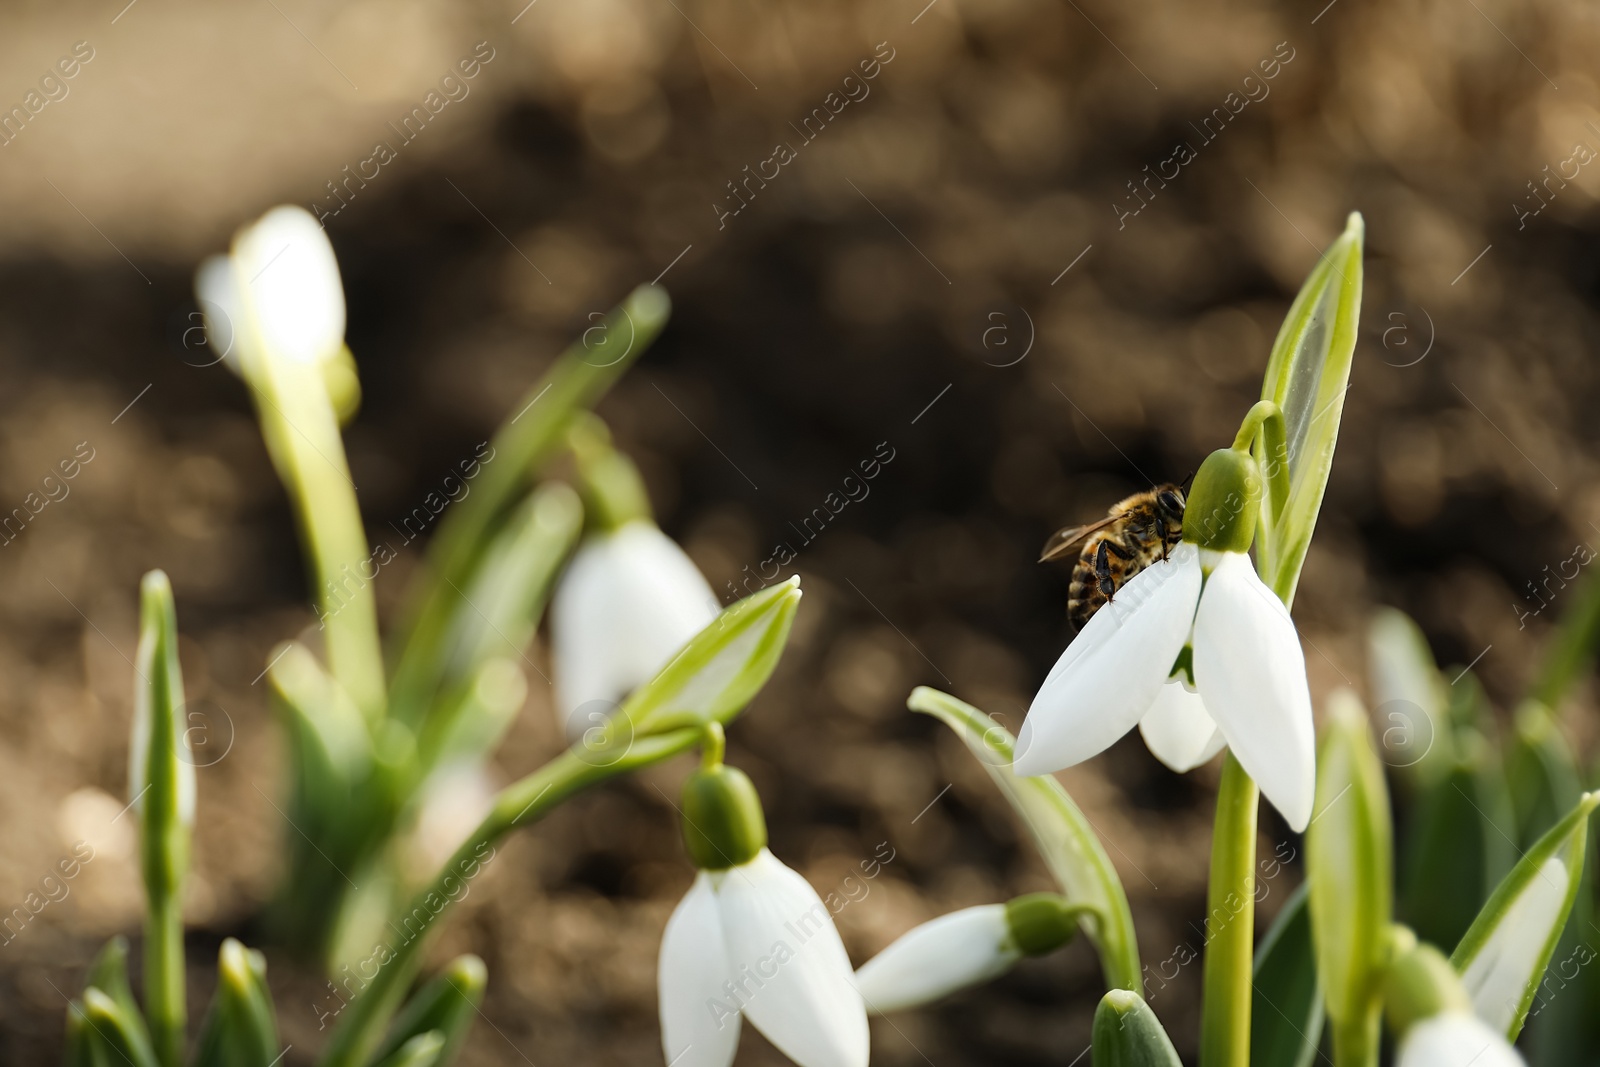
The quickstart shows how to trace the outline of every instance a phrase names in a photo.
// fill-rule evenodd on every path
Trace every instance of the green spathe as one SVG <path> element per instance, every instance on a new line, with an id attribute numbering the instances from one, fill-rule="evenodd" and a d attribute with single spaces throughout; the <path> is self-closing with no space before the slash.
<path id="1" fill-rule="evenodd" d="M 1256 462 L 1249 452 L 1228 448 L 1215 451 L 1208 456 L 1197 473 L 1185 507 L 1183 539 L 1204 549 L 1242 553 L 1248 551 L 1254 538 L 1261 501 L 1263 482 Z"/>
<path id="2" fill-rule="evenodd" d="M 724 870 L 750 862 L 767 844 L 767 829 L 759 796 L 750 778 L 738 769 L 719 764 L 713 767 L 699 769 L 686 780 L 682 793 L 682 829 L 686 848 L 697 868 L 710 871 Z"/>

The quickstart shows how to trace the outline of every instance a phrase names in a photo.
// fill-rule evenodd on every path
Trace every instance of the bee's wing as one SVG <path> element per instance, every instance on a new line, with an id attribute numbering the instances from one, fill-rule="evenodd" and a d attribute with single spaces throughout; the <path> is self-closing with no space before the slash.
<path id="1" fill-rule="evenodd" d="M 1109 516 L 1092 524 L 1062 528 L 1051 535 L 1041 551 L 1039 562 L 1043 562 L 1058 558 L 1067 552 L 1089 535 L 1110 525 L 1117 520 L 1118 516 Z"/>

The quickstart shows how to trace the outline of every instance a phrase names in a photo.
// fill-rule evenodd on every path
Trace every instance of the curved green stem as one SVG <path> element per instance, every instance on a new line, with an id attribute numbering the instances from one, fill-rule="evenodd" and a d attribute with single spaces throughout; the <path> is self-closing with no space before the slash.
<path id="1" fill-rule="evenodd" d="M 343 1015 L 320 1062 L 321 1067 L 356 1067 L 365 1064 L 382 1039 L 384 1028 L 400 1004 L 422 962 L 424 948 L 451 902 L 465 897 L 464 886 L 494 857 L 494 844 L 515 828 L 533 823 L 583 789 L 620 774 L 670 758 L 703 740 L 700 729 L 687 729 L 622 743 L 619 750 L 573 748 L 500 792 L 489 815 L 462 844 L 429 885 L 419 892 L 390 926 L 391 943 L 377 946 L 370 960 L 378 965 Z"/>
<path id="2" fill-rule="evenodd" d="M 1264 515 L 1270 524 L 1276 524 L 1288 499 L 1290 485 L 1285 420 L 1281 409 L 1274 401 L 1262 400 L 1253 405 L 1244 418 L 1232 446 L 1235 451 L 1249 451 L 1259 435 L 1265 457 L 1260 465 L 1268 487 L 1267 508 Z"/>
<path id="3" fill-rule="evenodd" d="M 1258 788 L 1230 751 L 1226 758 L 1218 795 L 1208 887 L 1200 1060 L 1202 1067 L 1249 1067 L 1253 965 L 1256 841 Z"/>

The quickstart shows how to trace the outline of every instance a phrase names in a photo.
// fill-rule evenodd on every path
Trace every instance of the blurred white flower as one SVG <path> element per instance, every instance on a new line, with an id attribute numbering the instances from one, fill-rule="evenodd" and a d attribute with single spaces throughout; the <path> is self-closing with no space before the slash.
<path id="1" fill-rule="evenodd" d="M 588 537 L 575 554 L 554 595 L 550 612 L 557 707 L 570 740 L 577 741 L 588 729 L 600 725 L 630 691 L 654 677 L 673 655 L 716 617 L 720 606 L 708 583 L 682 549 L 647 519 L 636 519 Z"/>
<path id="2" fill-rule="evenodd" d="M 854 983 L 851 965 L 828 909 L 809 883 L 763 848 L 748 862 L 722 870 L 702 870 L 666 925 L 658 964 L 659 1004 L 664 1056 L 675 1067 L 729 1067 L 737 1049 L 741 1018 L 746 1018 L 787 1057 L 802 1067 L 866 1067 L 870 1053 L 866 1010 Z"/>
<path id="3" fill-rule="evenodd" d="M 1506 1040 L 1502 1034 L 1472 1014 L 1463 1012 L 1445 1012 L 1416 1022 L 1402 1036 L 1396 1061 L 1397 1067 L 1525 1067 L 1525 1061 Z"/>
<path id="4" fill-rule="evenodd" d="M 1061 656 L 1034 699 L 1018 738 L 1015 774 L 1026 776 L 1045 774 L 1082 761 L 1103 751 L 1138 724 L 1152 752 L 1175 769 L 1186 770 L 1212 756 L 1224 741 L 1293 829 L 1302 831 L 1310 820 L 1315 788 L 1314 730 L 1303 654 L 1289 611 L 1260 579 L 1245 552 L 1207 550 L 1185 541 L 1165 560 L 1149 566 L 1130 579 L 1093 617 Z"/>
<path id="5" fill-rule="evenodd" d="M 1012 936 L 1005 903 L 965 908 L 914 927 L 861 967 L 856 975 L 857 989 L 870 1012 L 885 1013 L 930 1003 L 959 990 L 990 980 L 1008 971 L 1023 955 Z"/>

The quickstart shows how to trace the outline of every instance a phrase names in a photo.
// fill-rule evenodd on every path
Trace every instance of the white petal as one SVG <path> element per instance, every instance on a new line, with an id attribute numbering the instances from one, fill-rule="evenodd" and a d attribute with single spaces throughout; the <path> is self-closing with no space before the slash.
<path id="1" fill-rule="evenodd" d="M 861 967 L 856 976 L 857 987 L 869 1011 L 880 1014 L 931 1003 L 953 992 L 992 979 L 1009 970 L 1022 955 L 1011 942 L 1005 904 L 996 904 L 961 909 L 913 928 Z"/>
<path id="2" fill-rule="evenodd" d="M 264 344 L 273 357 L 312 364 L 337 355 L 343 342 L 346 313 L 341 280 L 334 252 L 323 228 L 310 213 L 298 207 L 284 206 L 273 209 L 237 237 L 234 250 L 235 278 L 246 303 L 251 307 Z"/>
<path id="3" fill-rule="evenodd" d="M 1471 995 L 1477 1015 L 1501 1033 L 1508 1032 L 1520 1009 L 1530 984 L 1535 980 L 1534 971 L 1557 926 L 1570 884 L 1567 866 L 1558 855 L 1550 857 L 1518 896 L 1463 973 L 1461 981 Z"/>
<path id="4" fill-rule="evenodd" d="M 232 264 L 227 256 L 215 255 L 204 260 L 197 271 L 195 281 L 195 295 L 203 317 L 205 341 L 236 375 L 241 372 L 241 362 L 238 350 L 239 327 L 244 313 L 236 287 Z M 192 348 L 193 334 L 187 330 L 184 335 L 184 347 Z M 196 365 L 201 365 L 197 355 L 194 359 Z"/>
<path id="5" fill-rule="evenodd" d="M 1402 1039 L 1396 1061 L 1397 1067 L 1523 1067 L 1524 1061 L 1502 1035 L 1474 1016 L 1463 1013 L 1445 1013 L 1418 1022 L 1409 1029 Z"/>
<path id="6" fill-rule="evenodd" d="M 1061 656 L 1036 695 L 1018 737 L 1014 772 L 1021 776 L 1040 775 L 1075 764 L 1100 753 L 1128 732 L 1153 704 L 1189 634 L 1202 579 L 1197 549 L 1182 543 L 1169 560 L 1152 565 L 1130 579 L 1109 603 L 1101 607 Z"/>
<path id="7" fill-rule="evenodd" d="M 711 876 L 702 871 L 669 920 L 663 936 L 658 966 L 659 1010 L 665 1061 L 678 1067 L 728 1067 L 734 1060 L 741 1022 L 736 1003 L 723 988 L 730 976 L 719 911 Z"/>
<path id="8" fill-rule="evenodd" d="M 714 619 L 719 605 L 707 582 L 681 548 L 650 522 L 642 519 L 588 539 L 578 550 L 560 582 L 551 605 L 551 634 L 557 704 L 571 740 L 599 725 L 631 690 L 651 679 L 679 648 Z"/>
<path id="9" fill-rule="evenodd" d="M 1194 627 L 1195 683 L 1209 713 L 1221 729 L 1232 752 L 1293 829 L 1303 832 L 1311 817 L 1315 787 L 1314 728 L 1303 654 L 1295 627 L 1285 606 L 1259 579 L 1247 555 L 1227 551 L 1212 572 L 1201 595 Z"/>
<path id="10" fill-rule="evenodd" d="M 725 874 L 717 891 L 733 981 L 739 988 L 744 1016 L 789 1058 L 802 1067 L 867 1067 L 869 1040 L 865 1008 L 855 986 L 853 972 L 829 910 L 806 880 L 763 849 L 754 860 Z"/>
<path id="11" fill-rule="evenodd" d="M 1225 738 L 1207 712 L 1202 698 L 1177 679 L 1163 685 L 1150 709 L 1139 722 L 1140 732 L 1149 750 L 1164 764 L 1178 773 L 1185 773 L 1208 761 L 1225 746 Z"/>

